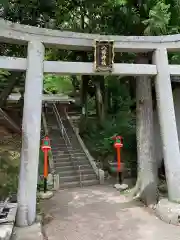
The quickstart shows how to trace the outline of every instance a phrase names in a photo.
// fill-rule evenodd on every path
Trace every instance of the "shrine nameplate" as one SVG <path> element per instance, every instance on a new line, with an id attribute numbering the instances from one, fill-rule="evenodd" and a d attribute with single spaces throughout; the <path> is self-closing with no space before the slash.
<path id="1" fill-rule="evenodd" d="M 95 42 L 94 51 L 94 63 L 95 71 L 101 72 L 99 71 L 107 72 L 105 71 L 110 72 L 113 70 L 114 56 L 114 41 L 101 41 L 96 40 Z"/>

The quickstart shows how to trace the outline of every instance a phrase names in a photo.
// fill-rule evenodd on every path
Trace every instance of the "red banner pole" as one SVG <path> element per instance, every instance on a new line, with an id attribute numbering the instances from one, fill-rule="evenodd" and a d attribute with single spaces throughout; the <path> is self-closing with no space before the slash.
<path id="1" fill-rule="evenodd" d="M 117 148 L 117 159 L 118 167 L 117 165 L 118 169 L 118 172 L 120 172 L 121 168 L 121 159 L 120 152 L 120 148 Z"/>
<path id="2" fill-rule="evenodd" d="M 47 178 L 48 174 L 48 152 L 45 148 L 44 153 L 44 178 Z"/>

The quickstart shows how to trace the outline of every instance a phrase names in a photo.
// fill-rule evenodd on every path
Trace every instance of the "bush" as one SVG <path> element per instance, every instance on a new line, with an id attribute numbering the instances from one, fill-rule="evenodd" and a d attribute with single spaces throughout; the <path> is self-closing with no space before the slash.
<path id="1" fill-rule="evenodd" d="M 123 160 L 127 163 L 126 164 L 131 166 L 136 157 L 136 148 L 135 125 L 135 119 L 129 114 L 125 112 L 119 112 L 118 116 L 109 117 L 104 123 L 102 127 L 99 127 L 97 120 L 93 119 L 88 119 L 87 125 L 86 128 L 86 133 L 83 134 L 84 141 L 94 157 L 100 159 L 101 162 L 103 162 L 105 158 L 109 155 L 114 155 L 114 150 L 113 145 L 114 141 L 112 140 L 112 136 L 116 135 L 120 135 L 123 136 L 124 141 L 123 152 L 126 153 L 126 158 Z"/>

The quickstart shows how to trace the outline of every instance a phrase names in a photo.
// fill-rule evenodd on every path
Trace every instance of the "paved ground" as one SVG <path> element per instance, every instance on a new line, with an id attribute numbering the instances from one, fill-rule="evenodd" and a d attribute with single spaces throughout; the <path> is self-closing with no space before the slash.
<path id="1" fill-rule="evenodd" d="M 56 195 L 50 200 L 46 201 L 43 205 L 47 213 L 51 214 L 53 218 L 49 223 L 45 225 L 45 231 L 49 240 L 118 240 L 176 240 L 180 239 L 180 227 L 166 224 L 157 218 L 145 208 L 142 207 L 139 203 L 131 202 L 124 196 L 119 193 L 110 186 L 96 186 L 94 187 L 80 188 L 69 190 L 62 190 L 56 193 Z"/>

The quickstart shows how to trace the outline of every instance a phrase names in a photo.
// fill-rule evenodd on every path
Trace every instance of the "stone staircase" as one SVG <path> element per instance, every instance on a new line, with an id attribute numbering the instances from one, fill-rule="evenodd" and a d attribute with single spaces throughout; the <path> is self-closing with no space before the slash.
<path id="1" fill-rule="evenodd" d="M 60 127 L 58 126 L 58 122 L 54 113 L 49 111 L 46 115 L 46 119 L 51 142 L 53 161 L 56 174 L 60 174 L 59 175 L 60 188 L 66 188 L 82 186 L 86 186 L 90 185 L 99 184 L 99 180 L 98 180 L 96 175 L 85 154 L 81 148 L 76 138 L 75 134 L 67 119 L 62 120 L 66 134 L 66 138 L 69 138 L 71 145 L 67 145 L 67 140 L 61 133 Z"/>
<path id="2" fill-rule="evenodd" d="M 81 113 L 76 111 L 70 111 L 69 110 L 68 115 L 74 127 L 78 129 L 79 122 L 81 115 Z"/>

